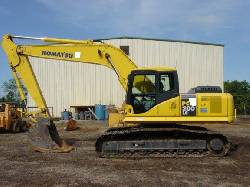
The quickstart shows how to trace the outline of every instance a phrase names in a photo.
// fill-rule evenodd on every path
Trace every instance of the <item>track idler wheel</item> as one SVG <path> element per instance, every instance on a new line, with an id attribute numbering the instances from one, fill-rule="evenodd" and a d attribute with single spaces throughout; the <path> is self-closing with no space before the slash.
<path id="1" fill-rule="evenodd" d="M 29 130 L 29 137 L 32 148 L 34 150 L 38 152 L 62 152 L 60 153 L 70 152 L 73 148 L 73 147 L 69 145 L 62 139 L 60 137 L 57 130 L 55 125 L 52 120 L 50 120 L 46 118 L 40 118 Z"/>
<path id="2" fill-rule="evenodd" d="M 207 147 L 210 152 L 211 153 L 216 156 L 223 156 L 227 155 L 230 149 L 231 145 L 227 140 L 228 139 L 216 137 L 211 139 L 208 142 Z"/>

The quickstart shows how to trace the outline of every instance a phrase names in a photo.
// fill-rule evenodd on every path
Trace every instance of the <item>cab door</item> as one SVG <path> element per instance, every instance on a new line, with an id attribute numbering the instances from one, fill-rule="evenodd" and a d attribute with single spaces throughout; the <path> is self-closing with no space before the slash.
<path id="1" fill-rule="evenodd" d="M 180 114 L 180 107 L 179 109 L 180 104 L 178 80 L 177 73 L 176 71 L 171 71 L 167 72 L 159 72 L 158 77 L 158 94 L 157 98 L 158 110 L 158 115 L 161 116 L 179 116 Z"/>
<path id="2" fill-rule="evenodd" d="M 176 71 L 165 72 L 159 71 L 147 70 L 145 71 L 141 70 L 137 70 L 132 72 L 129 78 L 128 92 L 127 97 L 127 104 L 130 104 L 133 108 L 134 114 L 139 114 L 143 113 L 148 112 L 149 115 L 162 116 L 174 116 L 179 114 L 179 94 L 178 79 Z"/>
<path id="3" fill-rule="evenodd" d="M 156 99 L 157 92 L 156 88 L 157 86 L 156 81 L 156 77 L 157 77 L 155 72 L 142 71 L 134 73 L 134 74 L 131 80 L 131 85 L 130 83 L 127 101 L 128 104 L 132 105 L 135 114 L 145 113 L 157 104 L 157 97 Z"/>

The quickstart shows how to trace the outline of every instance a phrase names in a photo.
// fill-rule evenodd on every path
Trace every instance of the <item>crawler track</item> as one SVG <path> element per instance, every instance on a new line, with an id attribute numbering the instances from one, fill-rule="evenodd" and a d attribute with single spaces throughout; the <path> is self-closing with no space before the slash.
<path id="1" fill-rule="evenodd" d="M 123 128 L 111 129 L 105 132 L 102 136 L 97 139 L 96 144 L 96 151 L 100 157 L 199 157 L 211 155 L 214 156 L 226 156 L 230 148 L 230 144 L 225 136 L 208 130 L 204 128 L 200 127 L 189 126 L 179 125 L 173 124 L 163 128 L 161 127 L 155 127 L 155 125 L 151 125 L 151 127 L 146 126 L 142 126 L 127 128 Z"/>

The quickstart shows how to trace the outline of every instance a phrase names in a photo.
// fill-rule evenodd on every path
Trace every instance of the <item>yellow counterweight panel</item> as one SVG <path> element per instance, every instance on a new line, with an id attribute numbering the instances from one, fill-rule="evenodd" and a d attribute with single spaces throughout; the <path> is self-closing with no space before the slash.
<path id="1" fill-rule="evenodd" d="M 236 115 L 235 117 L 236 114 L 235 113 L 234 103 L 233 96 L 231 94 L 227 93 L 226 92 L 228 99 L 228 104 L 227 108 L 228 112 L 228 116 L 230 117 L 232 121 L 231 122 L 235 119 Z"/>
<path id="2" fill-rule="evenodd" d="M 213 116 L 222 116 L 226 117 L 228 114 L 228 108 L 227 110 L 228 102 L 228 96 L 227 94 L 215 93 L 199 93 L 196 95 L 197 101 L 197 105 L 196 112 L 197 116 L 201 117 L 202 116 L 206 117 Z"/>
<path id="3" fill-rule="evenodd" d="M 233 98 L 231 94 L 225 93 L 200 93 L 202 94 L 197 94 L 197 116 L 200 117 L 225 117 L 229 120 L 226 121 L 230 123 L 234 120 L 234 107 Z"/>

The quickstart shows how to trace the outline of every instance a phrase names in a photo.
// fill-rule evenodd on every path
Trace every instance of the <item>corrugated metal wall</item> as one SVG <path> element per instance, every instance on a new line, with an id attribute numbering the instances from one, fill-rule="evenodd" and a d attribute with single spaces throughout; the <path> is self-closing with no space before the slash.
<path id="1" fill-rule="evenodd" d="M 99 104 L 114 104 L 120 106 L 124 100 L 125 94 L 116 77 L 116 74 L 110 69 L 100 66 L 90 64 L 74 63 L 44 59 L 30 57 L 31 63 L 48 105 L 53 107 L 54 116 L 60 116 L 60 112 L 64 110 L 64 108 L 69 109 L 70 106 L 90 105 Z M 131 59 L 139 66 L 165 66 L 176 67 L 178 71 L 180 88 L 181 93 L 187 92 L 190 88 L 202 85 L 213 85 L 223 87 L 223 46 L 197 44 L 177 42 L 134 39 L 114 39 L 105 41 L 118 47 L 124 45 L 128 45 Z M 28 100 L 28 106 L 36 106 L 30 97 Z"/>

